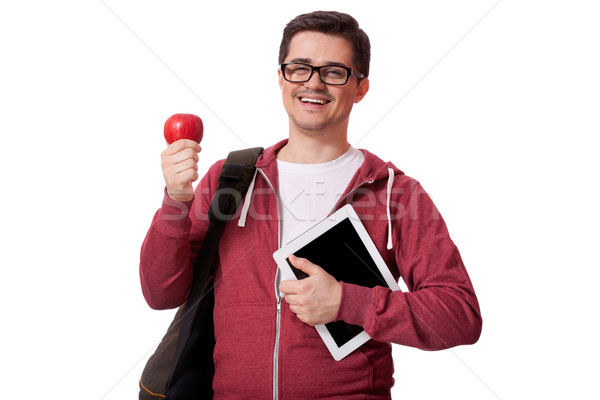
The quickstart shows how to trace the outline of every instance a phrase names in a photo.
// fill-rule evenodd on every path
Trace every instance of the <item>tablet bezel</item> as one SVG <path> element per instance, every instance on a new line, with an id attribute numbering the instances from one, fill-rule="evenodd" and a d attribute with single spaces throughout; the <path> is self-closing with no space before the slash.
<path id="1" fill-rule="evenodd" d="M 283 280 L 297 280 L 296 276 L 287 261 L 288 257 L 343 221 L 349 220 L 384 279 L 386 284 L 392 291 L 399 290 L 400 288 L 395 280 L 361 221 L 351 205 L 346 205 L 302 234 L 289 243 L 283 246 L 272 255 L 280 269 Z M 370 337 L 364 329 L 358 334 L 341 346 L 338 346 L 333 337 L 325 325 L 316 325 L 315 327 L 335 360 L 337 361 L 341 360 L 370 339 Z"/>

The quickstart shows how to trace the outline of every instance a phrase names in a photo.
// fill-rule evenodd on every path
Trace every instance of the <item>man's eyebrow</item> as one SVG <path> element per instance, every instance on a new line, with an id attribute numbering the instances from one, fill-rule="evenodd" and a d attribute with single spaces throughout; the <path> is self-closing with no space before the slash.
<path id="1" fill-rule="evenodd" d="M 309 64 L 311 61 L 311 59 L 305 58 L 295 58 L 290 61 L 290 62 L 295 63 L 305 63 Z"/>
<path id="2" fill-rule="evenodd" d="M 313 61 L 312 60 L 308 58 L 295 58 L 290 61 L 290 62 L 295 63 L 302 63 L 309 64 Z M 322 65 L 331 66 L 337 66 L 347 68 L 348 66 L 342 63 L 338 62 L 329 61 Z"/>
<path id="3" fill-rule="evenodd" d="M 348 66 L 342 63 L 330 61 L 331 62 L 328 62 L 324 65 L 331 66 L 337 66 L 341 67 L 348 68 Z"/>

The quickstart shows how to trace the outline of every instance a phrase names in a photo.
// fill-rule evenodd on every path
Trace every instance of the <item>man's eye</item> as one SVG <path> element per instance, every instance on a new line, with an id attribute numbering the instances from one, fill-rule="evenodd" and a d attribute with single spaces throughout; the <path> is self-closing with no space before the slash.
<path id="1" fill-rule="evenodd" d="M 340 79 L 344 77 L 345 71 L 341 69 L 337 68 L 330 68 L 332 69 L 327 69 L 324 71 L 323 71 L 326 76 L 330 78 L 336 79 Z"/>
<path id="2" fill-rule="evenodd" d="M 294 66 L 291 68 L 291 72 L 295 74 L 306 74 L 310 73 L 311 69 L 309 67 L 300 65 L 301 66 Z"/>

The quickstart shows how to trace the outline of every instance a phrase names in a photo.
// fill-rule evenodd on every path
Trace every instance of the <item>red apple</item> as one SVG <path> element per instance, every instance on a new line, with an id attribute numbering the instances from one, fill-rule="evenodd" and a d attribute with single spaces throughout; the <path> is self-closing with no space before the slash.
<path id="1" fill-rule="evenodd" d="M 196 141 L 199 144 L 203 137 L 203 124 L 201 119 L 197 116 L 193 114 L 174 114 L 166 120 L 164 127 L 164 136 L 168 144 L 170 144 L 180 139 L 188 139 Z"/>

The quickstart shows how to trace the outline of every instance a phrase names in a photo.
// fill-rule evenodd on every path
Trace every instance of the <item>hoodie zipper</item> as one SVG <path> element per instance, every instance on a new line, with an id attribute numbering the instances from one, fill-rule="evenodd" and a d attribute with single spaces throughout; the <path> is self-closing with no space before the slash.
<path id="1" fill-rule="evenodd" d="M 280 328 L 281 312 L 281 308 L 282 298 L 279 296 L 277 296 L 277 306 L 276 329 L 276 335 L 274 349 L 274 354 L 273 358 L 274 362 L 273 373 L 273 399 L 276 400 L 278 399 L 278 362 L 279 344 Z"/>
<path id="2" fill-rule="evenodd" d="M 276 325 L 275 340 L 273 358 L 273 400 L 278 400 L 278 361 L 280 334 L 281 316 L 281 308 L 282 298 L 279 291 L 277 283 L 280 275 L 279 269 L 277 267 L 274 287 L 276 302 Z M 278 249 L 281 248 L 281 221 L 279 199 L 276 190 L 264 172 L 259 167 L 257 169 L 263 177 L 275 195 L 277 207 L 278 227 Z"/>

